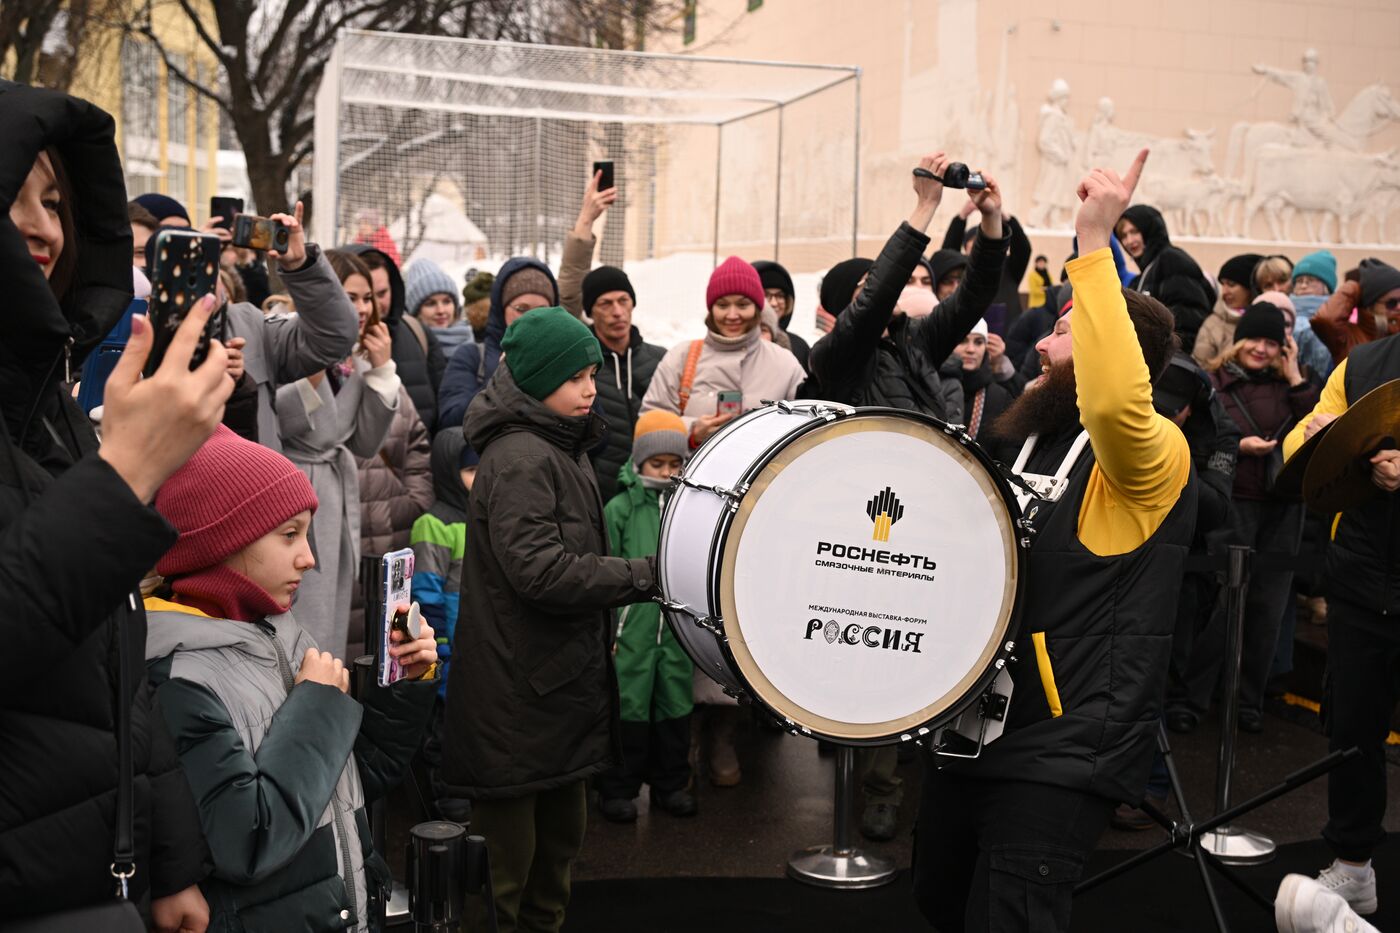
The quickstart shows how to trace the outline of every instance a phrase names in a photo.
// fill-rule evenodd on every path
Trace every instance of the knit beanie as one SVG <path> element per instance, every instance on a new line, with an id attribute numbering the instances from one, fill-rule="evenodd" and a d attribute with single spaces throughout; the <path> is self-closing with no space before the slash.
<path id="1" fill-rule="evenodd" d="M 306 476 L 284 456 L 259 444 L 244 439 L 221 424 L 196 453 L 159 488 L 155 502 L 156 509 L 180 532 L 176 544 L 161 557 L 155 568 L 162 577 L 183 574 L 217 565 L 300 512 L 318 508 L 317 496 Z"/>
<path id="2" fill-rule="evenodd" d="M 1304 274 L 1318 279 L 1324 283 L 1329 293 L 1335 291 L 1337 283 L 1337 270 L 1336 259 L 1330 251 L 1322 250 L 1305 255 L 1295 266 L 1293 272 L 1293 279 Z"/>
<path id="3" fill-rule="evenodd" d="M 519 318 L 506 329 L 501 345 L 516 385 L 529 396 L 542 401 L 573 375 L 591 365 L 602 366 L 601 347 L 589 328 L 561 306 L 533 310 Z"/>
<path id="4" fill-rule="evenodd" d="M 1282 312 L 1272 303 L 1257 301 L 1244 310 L 1234 332 L 1234 340 L 1239 341 L 1254 338 L 1270 339 L 1281 345 L 1285 343 L 1285 320 Z"/>
<path id="5" fill-rule="evenodd" d="M 179 217 L 190 223 L 190 218 L 184 206 L 173 198 L 158 193 L 149 193 L 138 196 L 134 200 L 156 217 L 158 222 L 170 217 Z"/>
<path id="6" fill-rule="evenodd" d="M 760 260 L 752 264 L 759 277 L 764 290 L 775 289 L 783 291 L 788 297 L 790 303 L 795 297 L 795 288 L 790 274 L 783 266 L 774 261 Z"/>
<path id="7" fill-rule="evenodd" d="M 434 262 L 425 258 L 414 260 L 407 270 L 405 303 L 408 313 L 416 316 L 422 304 L 430 297 L 437 294 L 446 294 L 451 298 L 454 308 L 454 319 L 461 314 L 461 302 L 454 279 L 446 273 Z"/>
<path id="8" fill-rule="evenodd" d="M 1240 254 L 1231 258 L 1222 265 L 1217 278 L 1222 281 L 1229 281 L 1247 288 L 1253 291 L 1253 269 L 1264 257 L 1259 254 Z"/>
<path id="9" fill-rule="evenodd" d="M 652 457 L 665 454 L 674 454 L 684 461 L 689 455 L 688 431 L 682 419 L 676 414 L 660 409 L 653 409 L 640 415 L 635 426 L 632 453 L 632 463 L 638 468 Z"/>
<path id="10" fill-rule="evenodd" d="M 1360 307 L 1368 308 L 1393 289 L 1400 288 L 1400 270 L 1377 259 L 1369 258 L 1362 261 L 1360 265 L 1360 282 L 1361 288 Z"/>
<path id="11" fill-rule="evenodd" d="M 605 265 L 592 270 L 585 275 L 581 286 L 583 311 L 591 316 L 593 306 L 600 296 L 609 292 L 620 291 L 627 292 L 635 305 L 636 297 L 633 286 L 625 272 L 617 267 Z"/>
<path id="12" fill-rule="evenodd" d="M 969 263 L 969 256 L 955 250 L 941 249 L 934 252 L 930 259 L 933 282 L 935 287 L 954 270 L 966 268 Z"/>
<path id="13" fill-rule="evenodd" d="M 1291 299 L 1287 294 L 1277 291 L 1267 291 L 1260 295 L 1256 301 L 1271 304 L 1296 320 L 1297 316 L 1297 311 Z"/>
<path id="14" fill-rule="evenodd" d="M 476 272 L 467 282 L 462 291 L 463 303 L 469 305 L 479 301 L 489 299 L 491 290 L 494 280 L 494 275 L 489 272 Z"/>
<path id="15" fill-rule="evenodd" d="M 969 335 L 979 335 L 985 337 L 989 336 L 989 328 L 985 319 L 979 319 L 978 321 L 969 332 Z"/>
<path id="16" fill-rule="evenodd" d="M 528 294 L 540 295 L 554 303 L 558 302 L 557 287 L 546 272 L 533 266 L 525 266 L 515 272 L 501 285 L 501 302 L 503 307 L 509 307 L 517 297 Z"/>
<path id="17" fill-rule="evenodd" d="M 758 274 L 753 266 L 736 256 L 730 256 L 712 272 L 706 292 L 706 309 L 712 308 L 719 299 L 728 295 L 741 295 L 750 299 L 757 308 L 762 308 L 765 302 L 765 296 L 763 286 Z"/>
<path id="18" fill-rule="evenodd" d="M 833 316 L 838 316 L 852 301 L 858 284 L 873 264 L 872 260 L 864 258 L 853 258 L 836 264 L 825 275 L 822 280 L 819 293 L 820 306 Z"/>

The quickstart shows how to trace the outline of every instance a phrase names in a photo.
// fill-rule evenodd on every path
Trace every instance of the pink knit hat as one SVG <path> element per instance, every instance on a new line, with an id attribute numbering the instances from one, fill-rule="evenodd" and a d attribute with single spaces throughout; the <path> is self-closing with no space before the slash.
<path id="1" fill-rule="evenodd" d="M 180 532 L 176 544 L 160 559 L 155 570 L 163 577 L 187 573 L 216 565 L 300 512 L 317 508 L 318 500 L 308 478 L 280 453 L 244 439 L 221 424 L 199 450 L 158 489 L 155 507 Z"/>
<path id="2" fill-rule="evenodd" d="M 735 256 L 730 256 L 712 272 L 706 292 L 706 309 L 712 308 L 718 299 L 727 295 L 737 294 L 747 297 L 761 310 L 765 302 L 765 292 L 759 275 L 752 265 Z"/>

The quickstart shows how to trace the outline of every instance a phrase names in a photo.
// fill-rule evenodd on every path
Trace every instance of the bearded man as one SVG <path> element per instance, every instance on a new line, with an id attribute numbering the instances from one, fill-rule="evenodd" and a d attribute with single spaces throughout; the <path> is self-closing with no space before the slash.
<path id="1" fill-rule="evenodd" d="M 1168 365 L 1176 345 L 1171 312 L 1156 300 L 1121 288 L 1109 247 L 1113 227 L 1131 198 L 1148 154 L 1142 151 L 1124 178 L 1096 168 L 1079 183 L 1076 228 L 1081 256 L 1067 265 L 1074 306 L 1037 345 L 1044 375 L 993 427 L 1026 435 L 1020 464 L 1025 472 L 1064 477 L 1057 490 L 1030 501 L 1025 513 L 1034 530 L 1027 560 L 1025 605 L 1010 671 L 1015 684 L 1004 734 L 974 759 L 933 758 L 924 786 L 913 864 L 915 897 L 925 916 L 942 931 L 1068 930 L 1074 885 L 1117 803 L 1140 803 L 1150 765 L 1166 682 L 1178 591 L 1196 516 L 1196 489 L 1189 447 L 1179 428 L 1154 410 L 1152 384 Z"/>

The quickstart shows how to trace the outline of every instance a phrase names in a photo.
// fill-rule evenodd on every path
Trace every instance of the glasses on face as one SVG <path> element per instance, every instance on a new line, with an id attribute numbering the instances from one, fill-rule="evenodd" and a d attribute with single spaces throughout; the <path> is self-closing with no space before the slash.
<path id="1" fill-rule="evenodd" d="M 768 302 L 774 304 L 785 304 L 787 299 L 786 293 L 781 290 L 766 290 L 765 297 Z"/>
<path id="2" fill-rule="evenodd" d="M 1400 296 L 1387 299 L 1384 303 L 1384 307 L 1387 312 L 1394 312 L 1400 309 Z"/>
<path id="3" fill-rule="evenodd" d="M 515 304 L 507 306 L 507 310 L 513 312 L 518 315 L 522 315 L 539 307 L 544 307 L 544 305 L 539 305 L 526 302 L 519 302 Z"/>

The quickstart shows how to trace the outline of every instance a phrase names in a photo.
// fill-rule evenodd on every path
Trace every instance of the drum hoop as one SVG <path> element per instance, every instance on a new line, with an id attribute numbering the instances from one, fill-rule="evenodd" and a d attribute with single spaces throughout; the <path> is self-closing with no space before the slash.
<path id="1" fill-rule="evenodd" d="M 717 525 L 710 561 L 719 560 L 720 572 L 710 576 L 710 605 L 724 621 L 724 637 L 719 639 L 722 654 L 755 701 L 779 718 L 814 734 L 850 745 L 878 745 L 920 736 L 950 720 L 988 687 L 1015 646 L 1011 638 L 1018 632 L 1025 583 L 1022 562 L 1026 545 L 1019 528 L 1020 510 L 1011 489 L 986 452 L 944 422 L 921 413 L 887 408 L 864 408 L 835 422 L 811 421 L 776 443 L 748 469 L 742 481 L 749 487 L 737 509 L 726 513 Z M 823 439 L 885 428 L 921 439 L 941 437 L 945 448 L 975 463 L 979 469 L 969 470 L 989 497 L 1002 501 L 1003 546 L 1008 572 L 1003 588 L 1001 616 L 976 664 L 952 689 L 914 713 L 879 723 L 853 725 L 814 714 L 789 698 L 763 674 L 748 651 L 733 594 L 738 548 L 745 525 L 773 478 L 760 479 L 771 464 L 789 462 L 821 441 L 805 437 L 820 431 Z M 800 713 L 805 722 L 796 722 L 790 710 Z"/>

